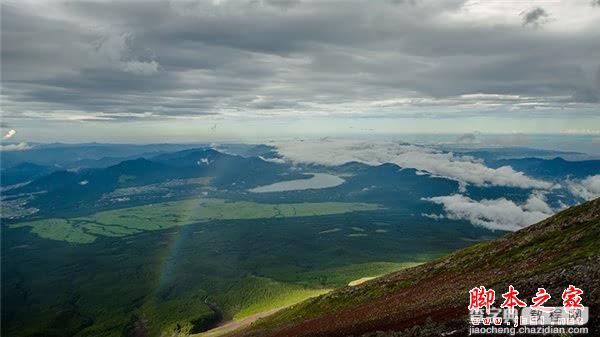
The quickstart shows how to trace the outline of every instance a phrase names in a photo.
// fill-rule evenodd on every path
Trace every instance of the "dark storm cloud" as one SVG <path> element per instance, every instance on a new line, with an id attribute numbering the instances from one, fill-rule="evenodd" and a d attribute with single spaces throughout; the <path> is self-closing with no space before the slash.
<path id="1" fill-rule="evenodd" d="M 455 143 L 462 144 L 472 144 L 477 142 L 478 141 L 477 136 L 477 134 L 473 133 L 465 133 L 467 134 L 463 134 L 456 138 Z"/>
<path id="2" fill-rule="evenodd" d="M 523 14 L 523 26 L 529 25 L 538 26 L 542 24 L 544 19 L 549 17 L 548 13 L 542 8 L 541 7 L 537 7 L 528 11 Z"/>
<path id="3" fill-rule="evenodd" d="M 190 2 L 170 1 L 55 2 L 51 3 L 7 2 L 2 4 L 2 64 L 4 113 L 12 117 L 50 114 L 54 111 L 112 119 L 187 116 L 207 114 L 242 114 L 347 113 L 379 115 L 403 112 L 414 117 L 412 109 L 445 108 L 489 110 L 493 114 L 504 105 L 511 114 L 534 107 L 551 111 L 577 104 L 578 114 L 593 109 L 598 101 L 599 89 L 597 72 L 600 34 L 594 24 L 575 31 L 556 29 L 528 29 L 522 25 L 538 25 L 548 17 L 546 10 L 538 8 L 523 13 L 523 22 L 499 23 L 476 13 L 462 1 L 332 1 L 252 0 Z M 551 24 L 561 24 L 559 16 Z"/>
<path id="4" fill-rule="evenodd" d="M 272 6 L 283 8 L 285 9 L 294 7 L 300 4 L 302 0 L 265 0 L 265 3 Z"/>

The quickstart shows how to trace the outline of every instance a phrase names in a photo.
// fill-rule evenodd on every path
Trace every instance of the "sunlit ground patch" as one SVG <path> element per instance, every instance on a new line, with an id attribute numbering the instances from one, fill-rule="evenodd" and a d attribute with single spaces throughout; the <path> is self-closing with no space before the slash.
<path id="1" fill-rule="evenodd" d="M 319 232 L 318 234 L 324 234 L 333 233 L 341 231 L 341 229 L 339 228 L 332 228 L 334 229 L 324 230 Z"/>
<path id="2" fill-rule="evenodd" d="M 13 224 L 11 228 L 31 227 L 31 232 L 43 238 L 66 241 L 73 243 L 91 243 L 99 236 L 110 237 L 121 237 L 147 231 L 160 230 L 189 224 L 214 220 L 226 220 L 249 219 L 300 217 L 339 214 L 350 212 L 376 210 L 382 208 L 375 204 L 333 202 L 282 204 L 271 204 L 242 201 L 231 202 L 226 200 L 205 198 L 207 199 L 192 199 L 139 206 L 100 212 L 84 217 L 61 219 L 53 218 Z"/>
<path id="3" fill-rule="evenodd" d="M 365 277 L 355 280 L 352 281 L 348 283 L 348 286 L 356 286 L 368 281 L 377 278 L 375 277 Z"/>
<path id="4" fill-rule="evenodd" d="M 367 237 L 368 235 L 369 234 L 361 233 L 353 233 L 351 234 L 346 235 L 349 237 Z"/>

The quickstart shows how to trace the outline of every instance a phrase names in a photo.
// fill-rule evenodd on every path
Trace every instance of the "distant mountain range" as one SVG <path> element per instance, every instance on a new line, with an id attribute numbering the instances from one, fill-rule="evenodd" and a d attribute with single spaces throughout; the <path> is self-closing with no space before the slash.
<path id="1" fill-rule="evenodd" d="M 529 158 L 489 160 L 485 163 L 494 168 L 505 166 L 510 166 L 514 169 L 525 173 L 530 176 L 538 178 L 547 178 L 552 179 L 569 177 L 574 178 L 581 178 L 600 173 L 600 160 L 569 161 L 559 157 L 552 159 L 546 159 L 527 157 Z"/>
<path id="2" fill-rule="evenodd" d="M 79 144 L 71 144 L 54 143 L 50 144 L 32 144 L 32 148 L 24 151 L 11 151 L 2 153 L 2 168 L 9 168 L 24 162 L 31 162 L 39 165 L 54 166 L 61 168 L 70 168 L 87 167 L 84 165 L 97 160 L 102 160 L 106 158 L 120 158 L 119 162 L 134 157 L 144 157 L 156 155 L 160 153 L 177 151 L 190 148 L 196 148 L 204 145 L 194 144 L 154 144 L 144 145 L 122 144 L 89 143 Z"/>
<path id="3" fill-rule="evenodd" d="M 170 158 L 189 162 L 175 163 L 168 163 L 178 167 L 198 161 L 194 157 L 200 151 L 212 148 L 208 145 L 188 144 L 157 144 L 143 145 L 91 143 L 83 144 L 38 144 L 25 151 L 2 152 L 1 178 L 3 186 L 31 181 L 51 172 L 63 170 L 75 171 L 113 166 L 125 161 L 142 158 L 167 162 Z M 567 177 L 580 178 L 600 172 L 600 160 L 584 160 L 572 161 L 563 159 L 561 155 L 569 156 L 573 153 L 522 148 L 489 148 L 491 149 L 462 150 L 461 154 L 475 157 L 485 161 L 486 165 L 493 168 L 509 166 L 528 175 L 539 178 L 563 179 Z M 228 144 L 215 145 L 215 149 L 222 154 L 234 155 L 246 158 L 273 158 L 276 154 L 276 148 L 268 145 Z M 344 166 L 354 165 L 350 163 Z"/>
<path id="4" fill-rule="evenodd" d="M 511 284 L 521 292 L 519 298 L 530 301 L 539 287 L 543 287 L 554 297 L 546 305 L 562 305 L 560 295 L 571 283 L 584 290 L 583 303 L 590 308 L 589 336 L 600 335 L 600 295 L 597 290 L 600 277 L 600 199 L 596 199 L 564 211 L 535 225 L 492 241 L 480 243 L 425 264 L 381 277 L 356 286 L 348 286 L 280 311 L 255 323 L 248 328 L 228 335 L 237 337 L 362 336 L 468 336 L 468 327 L 466 317 L 470 289 L 479 286 L 495 289 L 499 295 Z"/>
<path id="5" fill-rule="evenodd" d="M 7 153 L 9 165 L 5 167 L 6 159 L 3 153 L 2 186 L 28 183 L 4 191 L 3 196 L 8 197 L 34 193 L 36 197 L 28 201 L 29 206 L 40 210 L 37 216 L 65 212 L 66 215 L 94 208 L 102 196 L 117 189 L 160 183 L 176 179 L 187 179 L 210 177 L 213 188 L 220 193 L 235 191 L 242 193 L 257 186 L 283 181 L 310 177 L 309 172 L 329 172 L 349 177 L 343 186 L 329 189 L 326 196 L 319 190 L 307 190 L 299 194 L 286 194 L 300 201 L 314 198 L 326 200 L 341 199 L 378 202 L 391 198 L 396 203 L 400 200 L 408 205 L 421 202 L 419 198 L 455 193 L 458 187 L 457 182 L 444 178 L 419 174 L 413 169 L 403 169 L 393 163 L 374 166 L 353 162 L 331 167 L 307 164 L 295 164 L 266 159 L 277 155 L 271 146 L 263 145 L 229 145 L 219 146 L 220 151 L 209 147 L 197 148 L 184 148 L 189 145 L 160 144 L 143 146 L 138 145 L 83 144 L 81 145 L 46 145 L 18 154 Z M 600 160 L 568 161 L 560 158 L 548 159 L 532 158 L 498 159 L 493 151 L 489 153 L 484 151 L 481 155 L 489 167 L 509 166 L 530 176 L 551 181 L 582 178 L 600 172 Z M 529 194 L 527 190 L 509 187 L 487 186 L 482 187 L 473 185 L 468 187 L 469 193 L 477 198 L 498 198 L 510 194 L 514 200 L 526 200 Z M 126 158 L 104 156 L 113 150 Z M 552 196 L 549 201 L 555 205 L 563 202 Z M 255 195 L 250 198 L 260 201 L 265 196 Z M 566 196 L 567 204 L 572 204 L 571 198 Z M 35 161 L 18 162 L 23 159 Z"/>
<path id="6" fill-rule="evenodd" d="M 121 188 L 164 182 L 171 179 L 184 179 L 204 177 L 213 177 L 212 183 L 217 188 L 225 190 L 242 190 L 261 184 L 267 184 L 282 180 L 279 174 L 286 173 L 286 179 L 303 178 L 303 174 L 288 174 L 286 166 L 262 160 L 256 157 L 247 157 L 225 154 L 212 149 L 192 149 L 154 156 L 149 159 L 141 158 L 127 160 L 105 168 L 91 168 L 75 171 L 53 170 L 49 167 L 30 163 L 19 165 L 6 170 L 6 179 L 13 182 L 28 176 L 34 180 L 23 186 L 6 191 L 7 196 L 29 193 L 40 193 L 30 205 L 40 209 L 42 214 L 47 211 L 54 213 L 66 210 L 87 209 L 105 193 Z"/>

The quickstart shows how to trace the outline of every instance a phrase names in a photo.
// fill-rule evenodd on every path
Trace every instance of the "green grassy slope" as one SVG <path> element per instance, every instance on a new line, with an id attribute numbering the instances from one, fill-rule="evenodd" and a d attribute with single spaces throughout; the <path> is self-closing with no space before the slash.
<path id="1" fill-rule="evenodd" d="M 575 284 L 584 290 L 584 304 L 590 307 L 591 317 L 589 325 L 591 335 L 599 334 L 600 294 L 597 289 L 600 282 L 600 198 L 564 211 L 535 225 L 495 240 L 474 245 L 437 260 L 369 281 L 355 287 L 345 287 L 298 304 L 259 321 L 246 330 L 235 332 L 234 336 L 346 336 L 375 335 L 375 331 L 384 331 L 378 335 L 401 336 L 436 336 L 446 332 L 455 331 L 456 335 L 465 335 L 467 331 L 466 320 L 469 288 L 481 285 L 504 292 L 511 283 L 521 292 L 520 299 L 531 299 L 538 287 L 545 287 L 554 297 L 548 304 L 561 305 L 559 293 L 570 284 Z"/>

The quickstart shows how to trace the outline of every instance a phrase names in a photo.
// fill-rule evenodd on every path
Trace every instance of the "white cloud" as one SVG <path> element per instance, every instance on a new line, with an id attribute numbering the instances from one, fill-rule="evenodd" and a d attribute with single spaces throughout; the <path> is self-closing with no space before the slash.
<path id="1" fill-rule="evenodd" d="M 0 150 L 3 151 L 18 151 L 27 150 L 31 148 L 27 143 L 23 142 L 17 144 L 13 144 L 1 145 Z"/>
<path id="2" fill-rule="evenodd" d="M 552 214 L 553 211 L 546 202 L 546 198 L 544 194 L 538 191 L 531 194 L 526 202 L 522 208 L 527 211 L 534 212 L 540 212 L 546 214 Z"/>
<path id="3" fill-rule="evenodd" d="M 594 175 L 578 181 L 568 181 L 567 185 L 571 193 L 576 196 L 580 197 L 587 200 L 591 200 L 600 197 L 600 175 Z"/>
<path id="4" fill-rule="evenodd" d="M 442 219 L 445 218 L 444 215 L 432 214 L 434 213 L 430 214 L 422 213 L 421 215 L 424 217 L 430 218 L 436 220 Z"/>
<path id="5" fill-rule="evenodd" d="M 285 163 L 285 160 L 281 158 L 266 158 L 262 156 L 257 156 L 262 160 L 268 162 L 276 163 L 281 164 Z"/>
<path id="6" fill-rule="evenodd" d="M 314 163 L 326 165 L 340 165 L 348 162 L 355 161 L 371 165 L 379 165 L 385 163 L 393 163 L 405 168 L 412 168 L 435 175 L 455 180 L 463 184 L 467 183 L 479 186 L 493 185 L 525 188 L 550 189 L 553 185 L 547 182 L 531 178 L 520 172 L 513 170 L 510 166 L 505 166 L 495 169 L 485 166 L 481 161 L 469 156 L 459 156 L 430 148 L 397 142 L 377 142 L 325 140 L 327 141 L 284 142 L 276 144 L 279 154 L 285 159 L 294 162 Z"/>
<path id="7" fill-rule="evenodd" d="M 446 213 L 444 216 L 440 215 L 425 215 L 431 218 L 436 218 L 445 217 L 449 219 L 460 220 L 469 220 L 472 224 L 495 230 L 515 231 L 536 223 L 552 215 L 554 213 L 546 203 L 541 194 L 533 193 L 524 205 L 518 205 L 512 201 L 503 198 L 497 199 L 485 199 L 478 201 L 472 199 L 464 195 L 456 194 L 448 196 L 432 197 L 423 199 L 443 206 Z"/>
<path id="8" fill-rule="evenodd" d="M 4 140 L 12 138 L 16 133 L 16 130 L 12 129 L 8 131 L 3 138 Z"/>
<path id="9" fill-rule="evenodd" d="M 600 135 L 600 129 L 567 129 L 560 131 L 561 134 L 576 135 Z"/>

